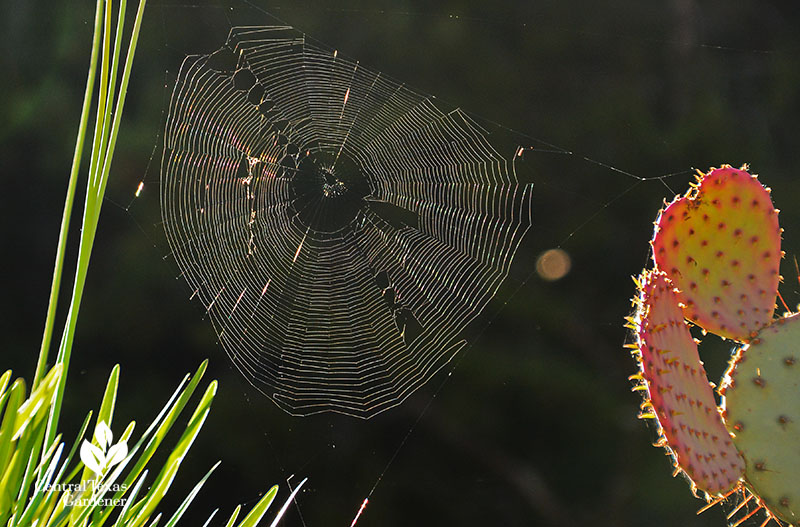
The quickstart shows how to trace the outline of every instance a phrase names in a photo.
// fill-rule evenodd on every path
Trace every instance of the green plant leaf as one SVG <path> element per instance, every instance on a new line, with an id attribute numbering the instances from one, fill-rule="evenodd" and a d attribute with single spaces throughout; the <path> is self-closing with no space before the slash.
<path id="1" fill-rule="evenodd" d="M 98 98 L 96 126 L 92 152 L 99 152 L 99 156 L 93 154 L 91 160 L 78 254 L 78 261 L 68 315 L 56 362 L 67 370 L 70 360 L 75 331 L 97 227 L 122 115 L 129 81 L 144 12 L 146 0 L 140 0 L 134 21 L 113 116 L 107 147 L 103 150 L 98 150 L 103 143 L 102 138 L 105 107 L 110 104 L 106 86 L 108 76 L 116 77 L 118 64 L 113 64 L 112 71 L 108 72 L 108 44 L 110 37 L 110 17 L 107 17 L 102 57 L 100 94 Z M 57 393 L 49 419 L 46 444 L 51 444 L 57 428 L 63 397 L 65 384 L 63 377 L 56 387 Z M 100 27 L 95 25 L 95 39 L 98 38 Z M 102 14 L 102 5 L 98 5 L 100 11 Z"/>
<path id="2" fill-rule="evenodd" d="M 63 368 L 61 365 L 56 365 L 50 371 L 26 401 L 18 408 L 17 413 L 12 440 L 18 439 L 28 425 L 35 420 L 41 420 L 45 413 L 52 403 L 56 388 L 62 376 Z"/>
<path id="3" fill-rule="evenodd" d="M 296 496 L 306 482 L 308 478 L 304 478 L 299 484 L 291 493 L 283 505 L 271 524 L 271 527 L 276 527 L 279 522 L 282 518 L 288 508 L 294 500 Z"/>
<path id="4" fill-rule="evenodd" d="M 7 394 L 7 390 L 6 392 L 7 387 L 12 375 L 12 370 L 7 370 L 0 378 L 0 405 L 4 404 Z M 0 406 L 0 411 L 2 410 L 2 406 Z"/>
<path id="5" fill-rule="evenodd" d="M 217 467 L 219 466 L 220 462 L 217 462 L 204 476 L 195 486 L 187 496 L 170 519 L 168 521 L 165 525 L 165 527 L 174 527 L 197 495 L 207 480 Z"/>
<path id="6" fill-rule="evenodd" d="M 87 415 L 75 440 L 69 454 L 66 459 L 59 474 L 55 479 L 58 481 L 71 481 L 77 474 L 80 471 L 81 465 L 77 464 L 67 477 L 63 477 L 63 473 L 70 464 L 81 443 L 81 441 L 84 437 L 92 416 L 91 410 Z"/>
<path id="7" fill-rule="evenodd" d="M 135 501 L 141 488 L 142 487 L 147 475 L 146 469 L 136 482 L 124 504 L 122 509 L 113 527 L 120 527 L 126 523 L 131 516 L 131 506 Z"/>
<path id="8" fill-rule="evenodd" d="M 274 485 L 259 501 L 238 525 L 238 527 L 255 527 L 265 514 L 272 503 L 278 491 L 278 486 Z"/>
<path id="9" fill-rule="evenodd" d="M 27 496 L 32 482 L 33 474 L 38 468 L 37 462 L 42 446 L 43 435 L 45 430 L 43 426 L 39 426 L 42 420 L 37 421 L 36 432 L 31 438 L 30 444 L 30 451 L 26 453 L 27 459 L 26 467 L 22 477 L 13 510 L 15 515 L 19 512 L 19 508 L 24 506 L 25 500 Z"/>
<path id="10" fill-rule="evenodd" d="M 226 522 L 226 527 L 234 527 L 236 521 L 240 513 L 242 508 L 239 504 L 234 510 L 227 523 Z"/>
<path id="11" fill-rule="evenodd" d="M 60 228 L 47 313 L 40 351 L 32 385 L 35 389 L 44 374 L 51 343 L 55 321 L 57 303 L 59 295 L 70 222 L 84 147 L 100 48 L 101 27 L 103 7 L 103 0 L 97 0 L 96 5 L 91 55 L 78 130 Z M 48 426 L 47 442 L 50 443 L 49 437 L 55 434 L 55 427 L 52 421 L 57 418 L 57 408 L 51 414 Z M 57 405 L 61 402 L 58 398 Z"/>
<path id="12" fill-rule="evenodd" d="M 34 512 L 38 509 L 46 494 L 45 489 L 51 482 L 54 475 L 63 450 L 63 443 L 59 443 L 53 454 L 47 468 L 38 483 L 33 496 L 28 503 L 21 516 L 13 525 L 23 526 L 32 524 L 32 517 Z"/>
<path id="13" fill-rule="evenodd" d="M 217 388 L 217 381 L 212 381 L 198 404 L 182 436 L 172 451 L 165 465 L 147 496 L 145 504 L 139 514 L 131 523 L 131 527 L 140 526 L 152 512 L 166 493 L 174 478 L 181 463 L 203 425 L 207 416 Z"/>
<path id="14" fill-rule="evenodd" d="M 129 488 L 142 471 L 172 426 L 193 393 L 207 368 L 208 361 L 204 360 L 198 368 L 194 375 L 186 383 L 188 376 L 183 380 L 162 409 L 139 440 L 129 452 L 128 458 L 132 459 L 146 441 L 148 441 L 142 453 L 131 470 L 126 477 L 119 491 L 114 495 L 114 499 L 120 499 L 126 493 L 125 489 Z M 104 511 L 101 518 L 97 523 L 97 527 L 101 527 L 113 511 L 109 509 Z M 122 462 L 116 471 L 118 474 L 128 463 Z"/>
<path id="15" fill-rule="evenodd" d="M 0 474 L 5 473 L 13 455 L 12 444 L 12 437 L 14 434 L 14 427 L 16 420 L 17 411 L 22 403 L 25 396 L 25 382 L 21 379 L 16 379 L 9 390 L 5 410 L 0 428 Z"/>
<path id="16" fill-rule="evenodd" d="M 120 365 L 116 364 L 113 368 L 109 376 L 104 394 L 98 414 L 98 427 L 101 422 L 106 424 L 109 433 L 112 425 L 114 409 L 115 407 L 118 389 L 120 369 Z M 104 450 L 109 445 L 100 445 Z"/>

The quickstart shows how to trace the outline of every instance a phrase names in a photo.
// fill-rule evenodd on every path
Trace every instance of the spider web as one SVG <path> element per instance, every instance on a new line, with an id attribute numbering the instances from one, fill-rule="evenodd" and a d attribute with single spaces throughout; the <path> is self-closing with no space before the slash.
<path id="1" fill-rule="evenodd" d="M 253 385 L 290 414 L 305 415 L 330 411 L 366 418 L 397 405 L 444 367 L 465 344 L 459 335 L 479 315 L 507 275 L 516 249 L 531 224 L 531 185 L 517 182 L 513 155 L 507 160 L 490 141 L 491 135 L 461 110 L 444 111 L 433 97 L 411 89 L 313 42 L 289 26 L 233 27 L 225 45 L 212 55 L 187 56 L 179 73 L 167 117 L 161 179 L 161 208 L 168 242 L 184 278 L 204 307 L 229 358 Z"/>

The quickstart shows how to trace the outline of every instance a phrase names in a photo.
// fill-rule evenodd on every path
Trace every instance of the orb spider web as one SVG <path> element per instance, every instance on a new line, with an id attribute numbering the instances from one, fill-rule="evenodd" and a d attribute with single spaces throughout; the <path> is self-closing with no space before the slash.
<path id="1" fill-rule="evenodd" d="M 188 56 L 181 67 L 169 107 L 161 174 L 161 208 L 167 239 L 179 269 L 212 321 L 220 343 L 234 364 L 254 386 L 290 414 L 305 415 L 329 411 L 367 418 L 399 404 L 447 364 L 465 344 L 459 335 L 478 316 L 507 276 L 515 251 L 531 224 L 531 185 L 518 182 L 512 161 L 499 154 L 486 130 L 460 109 L 445 111 L 437 101 L 314 42 L 289 26 L 233 27 L 224 46 L 212 54 Z"/>

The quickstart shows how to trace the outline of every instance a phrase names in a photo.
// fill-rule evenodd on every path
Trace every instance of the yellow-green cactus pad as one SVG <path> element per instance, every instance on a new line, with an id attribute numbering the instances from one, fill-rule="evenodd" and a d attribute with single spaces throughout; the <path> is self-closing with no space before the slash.
<path id="1" fill-rule="evenodd" d="M 645 271 L 640 280 L 640 293 L 637 303 L 638 309 L 633 321 L 637 336 L 637 355 L 640 371 L 635 377 L 643 380 L 647 398 L 643 406 L 645 416 L 658 418 L 661 437 L 659 444 L 666 447 L 673 455 L 676 467 L 690 478 L 695 487 L 712 495 L 718 495 L 734 487 L 743 473 L 744 463 L 733 444 L 716 405 L 716 400 L 699 357 L 696 343 L 690 333 L 673 286 L 663 272 Z M 647 413 L 651 406 L 655 415 Z"/>
<path id="2" fill-rule="evenodd" d="M 734 436 L 734 443 L 744 457 L 746 464 L 745 479 L 771 512 L 793 525 L 800 525 L 800 313 L 779 319 L 764 329 L 734 357 L 725 378 L 723 387 L 726 424 Z"/>
<path id="3" fill-rule="evenodd" d="M 748 340 L 772 319 L 779 280 L 780 246 L 781 235 L 777 212 L 772 203 L 769 193 L 756 178 L 747 172 L 726 165 L 708 172 L 686 195 L 677 198 L 661 212 L 656 222 L 655 236 L 652 242 L 654 258 L 657 268 L 665 272 L 679 290 L 678 296 L 686 317 L 706 330 L 726 338 Z"/>

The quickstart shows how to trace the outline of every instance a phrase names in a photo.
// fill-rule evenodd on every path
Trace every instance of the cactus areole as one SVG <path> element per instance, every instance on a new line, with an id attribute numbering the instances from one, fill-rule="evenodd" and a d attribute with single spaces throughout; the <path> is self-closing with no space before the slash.
<path id="1" fill-rule="evenodd" d="M 800 313 L 773 318 L 780 275 L 781 231 L 769 191 L 749 172 L 726 165 L 702 175 L 685 195 L 677 197 L 658 214 L 652 245 L 654 266 L 639 277 L 634 317 L 627 319 L 637 341 L 630 345 L 640 370 L 630 378 L 635 381 L 634 390 L 644 393 L 641 417 L 656 419 L 660 438 L 656 445 L 665 447 L 674 460 L 676 474 L 683 473 L 690 479 L 693 491 L 701 490 L 712 504 L 734 495 L 740 498 L 729 519 L 741 514 L 735 525 L 759 513 L 766 523 L 800 525 Z M 730 362 L 720 387 L 721 403 L 719 409 L 698 353 L 698 341 L 692 338 L 687 324 L 695 324 L 708 332 L 740 343 Z"/>
<path id="2" fill-rule="evenodd" d="M 772 319 L 779 276 L 780 250 L 780 231 L 777 214 L 767 191 L 757 179 L 743 170 L 724 167 L 710 171 L 686 195 L 676 199 L 662 211 L 657 220 L 656 234 L 652 242 L 655 266 L 664 271 L 679 290 L 679 300 L 684 304 L 686 317 L 706 330 L 730 339 L 747 340 Z"/>
<path id="3" fill-rule="evenodd" d="M 800 519 L 800 314 L 795 314 L 789 317 L 778 319 L 760 331 L 757 337 L 739 351 L 730 365 L 723 382 L 722 391 L 725 395 L 723 402 L 726 414 L 726 424 L 734 437 L 736 447 L 746 460 L 746 478 L 767 506 L 782 518 L 796 524 Z"/>
<path id="4" fill-rule="evenodd" d="M 664 273 L 649 271 L 641 277 L 640 311 L 645 314 L 638 325 L 639 361 L 642 375 L 647 381 L 649 406 L 655 411 L 661 428 L 660 444 L 670 449 L 675 459 L 675 465 L 685 472 L 698 488 L 711 494 L 719 494 L 732 489 L 744 471 L 744 464 L 720 418 L 713 392 L 699 357 L 696 343 L 692 338 L 677 300 L 677 294 Z"/>

